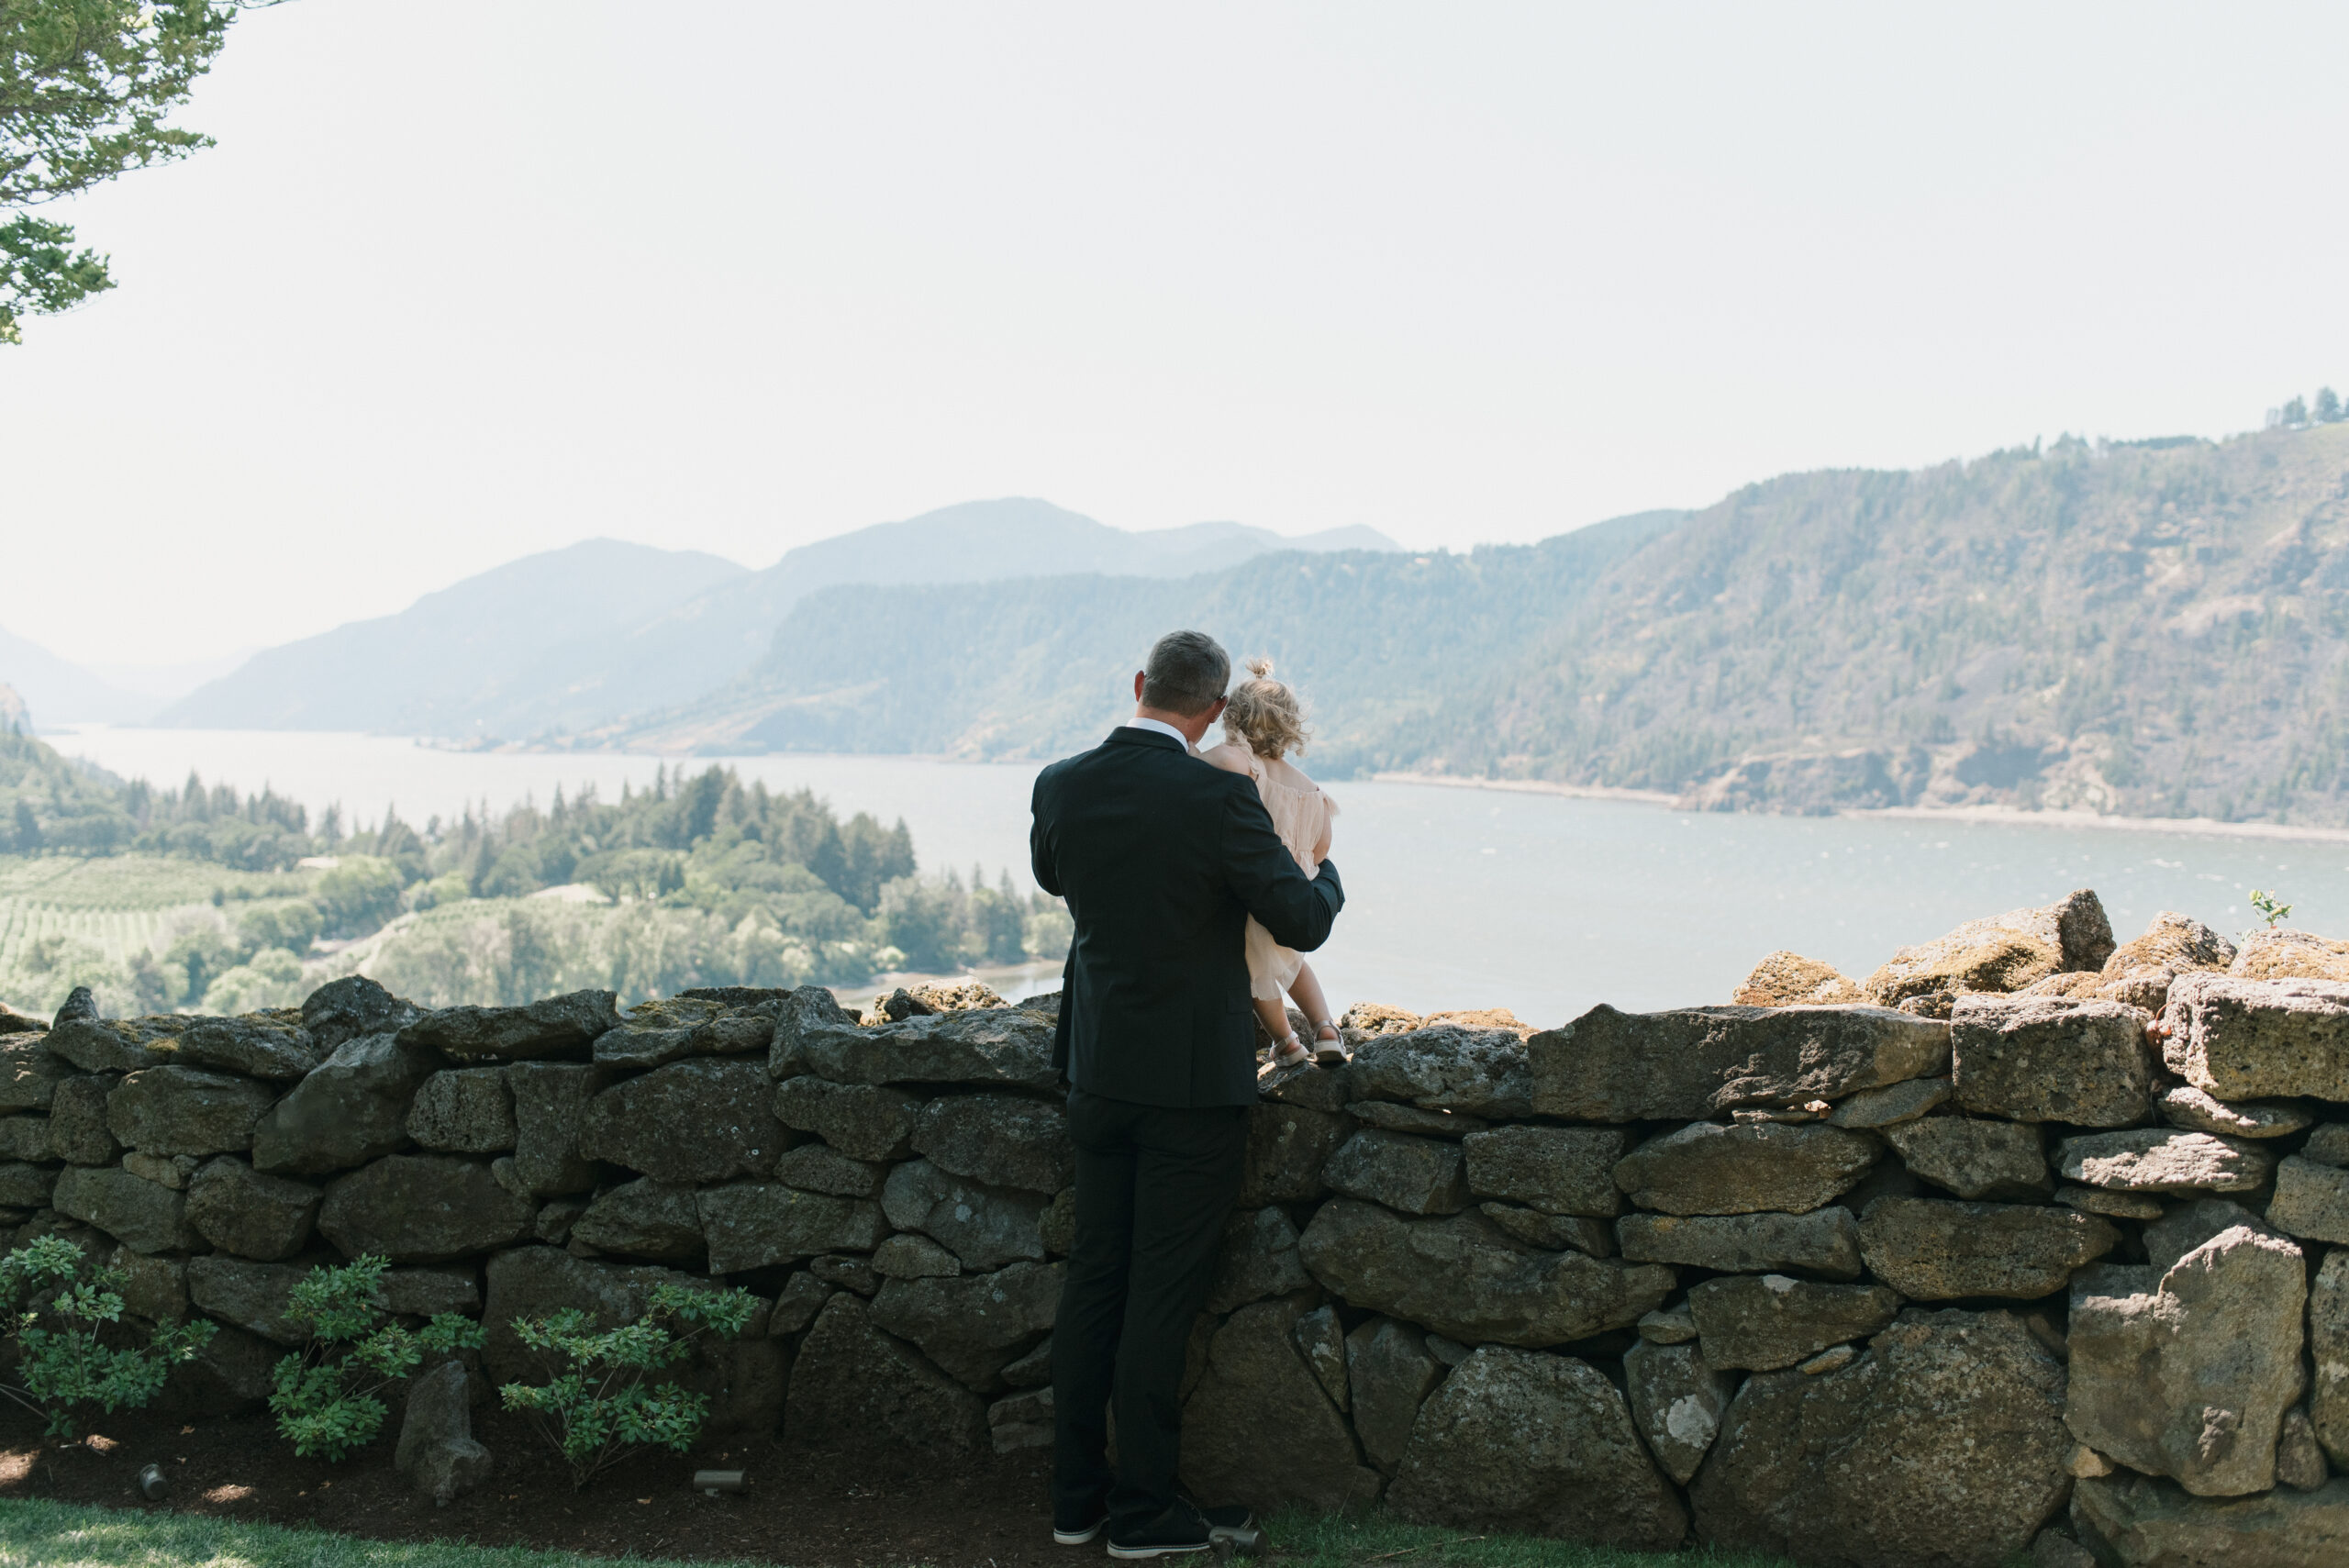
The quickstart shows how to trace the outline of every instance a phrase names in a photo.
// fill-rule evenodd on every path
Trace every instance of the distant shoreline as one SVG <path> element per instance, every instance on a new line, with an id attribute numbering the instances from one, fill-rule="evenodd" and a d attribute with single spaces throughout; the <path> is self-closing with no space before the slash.
<path id="1" fill-rule="evenodd" d="M 2349 829 L 2251 822 L 2224 822 L 2209 817 L 2176 818 L 2105 815 L 2083 811 L 2049 811 L 2001 806 L 1970 806 L 1945 807 L 1901 806 L 1842 810 L 1833 816 L 1857 819 L 1903 819 L 2114 830 L 2133 830 L 2188 836 L 2349 844 Z M 1374 782 L 1437 785 L 1675 806 L 1680 797 L 1664 792 L 1565 784 L 1541 781 L 1489 779 L 1404 772 L 1383 772 L 1370 775 Z"/>
<path id="2" fill-rule="evenodd" d="M 1609 799 L 1671 806 L 1680 797 L 1671 793 L 1602 786 L 1574 785 L 1542 781 L 1495 779 L 1403 772 L 1381 772 L 1370 775 L 1371 782 L 1422 784 L 1558 795 L 1575 798 Z"/>

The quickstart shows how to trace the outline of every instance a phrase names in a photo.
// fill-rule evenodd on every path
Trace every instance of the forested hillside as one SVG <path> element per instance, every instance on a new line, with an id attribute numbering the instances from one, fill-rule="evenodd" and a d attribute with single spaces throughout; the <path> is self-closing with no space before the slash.
<path id="1" fill-rule="evenodd" d="M 39 740 L 0 731 L 0 1001 L 45 1014 L 83 984 L 111 1010 L 238 1012 L 295 1001 L 323 980 L 362 969 L 422 1001 L 507 1003 L 586 985 L 651 996 L 698 984 L 855 984 L 878 972 L 912 968 L 934 973 L 1063 955 L 1070 926 L 1057 901 L 952 870 L 919 877 L 909 831 L 859 812 L 843 817 L 805 791 L 777 795 L 717 767 L 658 775 L 653 788 L 606 801 L 592 794 L 416 826 L 392 816 L 349 832 L 333 810 L 314 826 L 299 804 L 190 779 L 176 791 L 121 781 L 61 757 Z"/>
<path id="2" fill-rule="evenodd" d="M 1667 511 L 1619 519 L 1533 545 L 1421 556 L 1360 551 L 1264 556 L 1215 573 L 1174 581 L 1096 576 L 1029 579 L 985 588 L 912 587 L 808 600 L 783 622 L 765 658 L 746 679 L 702 704 L 626 733 L 629 743 L 709 750 L 928 752 L 985 757 L 1051 756 L 1091 742 L 1131 707 L 1130 675 L 1154 633 L 1183 624 L 1214 633 L 1239 657 L 1263 652 L 1313 691 L 1323 723 L 1318 754 L 1341 767 L 1374 739 L 1423 721 L 1534 646 L 1622 555 L 1686 516 Z"/>
<path id="3" fill-rule="evenodd" d="M 1390 730 L 1380 760 L 1441 770 L 1693 792 L 1698 805 L 1793 807 L 1996 801 L 2125 812 L 2336 823 L 2348 819 L 2342 712 L 2349 635 L 2349 425 L 2203 441 L 2108 445 L 2070 440 L 1916 472 L 1798 474 L 1745 488 L 1625 561 L 1534 653 L 1496 677 L 1481 696 Z"/>
<path id="4" fill-rule="evenodd" d="M 1266 529 L 1221 521 L 1141 531 L 1122 530 L 1037 499 L 1017 497 L 950 506 L 907 520 L 863 528 L 791 550 L 777 563 L 754 573 L 710 555 L 600 539 L 523 558 L 426 595 L 406 609 L 269 650 L 168 707 L 157 722 L 204 728 L 348 729 L 474 740 L 547 740 L 696 702 L 758 663 L 791 607 L 809 596 L 844 589 L 854 603 L 884 584 L 974 584 L 1053 573 L 1088 572 L 1131 578 L 1178 578 L 1274 550 L 1393 550 L 1393 541 L 1363 526 L 1287 539 Z M 17 666 L 50 678 L 28 644 L 12 663 L 9 639 L 0 631 L 0 681 Z M 49 719 L 122 717 L 77 700 L 45 710 Z"/>
<path id="5" fill-rule="evenodd" d="M 808 601 L 787 617 L 753 675 L 702 704 L 605 739 L 707 748 L 1050 755 L 1085 744 L 1121 711 L 1125 680 L 1154 631 L 1193 624 L 1242 654 L 1270 652 L 1316 703 L 1321 771 L 1408 770 L 1670 791 L 1698 806 L 1777 809 L 1984 802 L 2332 824 L 2349 821 L 2342 701 L 2349 686 L 2349 423 L 2205 440 L 2054 443 L 1913 472 L 1835 471 L 1790 475 L 1746 487 L 1699 514 L 1646 514 L 1525 547 L 1485 547 L 1464 555 L 1276 557 L 1178 582 L 1055 578 L 978 589 L 912 588 Z"/>

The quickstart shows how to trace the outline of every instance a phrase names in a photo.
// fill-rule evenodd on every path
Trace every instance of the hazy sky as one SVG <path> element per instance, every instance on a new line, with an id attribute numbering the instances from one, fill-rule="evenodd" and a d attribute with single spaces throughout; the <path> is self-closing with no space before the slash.
<path id="1" fill-rule="evenodd" d="M 120 289 L 0 353 L 0 625 L 89 662 L 167 661 L 278 640 L 375 613 L 502 560 L 598 534 L 708 550 L 759 566 L 807 539 L 971 497 L 1034 494 L 1130 528 L 1230 517 L 1292 532 L 1366 522 L 1419 547 L 1535 538 L 1625 510 L 1709 502 L 1745 481 L 1807 466 L 1920 464 L 2071 429 L 2120 436 L 2241 430 L 2292 393 L 2349 384 L 2349 203 L 2341 199 L 2349 13 L 2339 6 L 1076 5 L 521 4 L 517 0 L 305 0 L 246 18 L 184 119 L 221 143 L 183 167 L 133 175 L 59 212 L 114 258 Z"/>

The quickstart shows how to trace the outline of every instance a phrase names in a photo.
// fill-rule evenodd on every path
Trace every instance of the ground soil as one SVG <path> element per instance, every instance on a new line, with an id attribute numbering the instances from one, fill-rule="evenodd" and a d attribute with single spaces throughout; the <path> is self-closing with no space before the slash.
<path id="1" fill-rule="evenodd" d="M 907 1456 L 802 1450 L 770 1439 L 717 1438 L 691 1455 L 649 1454 L 626 1462 L 574 1492 L 567 1467 L 523 1419 L 492 1408 L 474 1411 L 475 1436 L 494 1452 L 497 1468 L 489 1485 L 443 1508 L 411 1491 L 394 1468 L 388 1434 L 339 1464 L 295 1457 L 264 1414 L 190 1423 L 136 1413 L 99 1420 L 94 1438 L 68 1448 L 41 1440 L 38 1422 L 12 1407 L 0 1416 L 0 1497 L 40 1496 L 118 1508 L 158 1508 L 326 1529 L 373 1539 L 528 1546 L 606 1556 L 744 1559 L 819 1568 L 910 1563 L 1008 1568 L 1069 1568 L 1071 1554 L 1051 1543 L 1045 1453 L 986 1456 L 948 1466 Z M 712 1498 L 689 1489 L 692 1472 L 702 1467 L 744 1470 L 748 1493 Z M 159 1505 L 141 1498 L 136 1478 L 152 1462 L 171 1478 L 170 1496 Z"/>

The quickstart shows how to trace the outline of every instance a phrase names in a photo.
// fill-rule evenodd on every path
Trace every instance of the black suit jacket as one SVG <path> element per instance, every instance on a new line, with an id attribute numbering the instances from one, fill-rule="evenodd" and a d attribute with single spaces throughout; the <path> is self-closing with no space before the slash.
<path id="1" fill-rule="evenodd" d="M 1031 855 L 1037 883 L 1067 900 L 1074 924 L 1056 1039 L 1056 1062 L 1075 1088 L 1111 1099 L 1158 1106 L 1246 1106 L 1254 1103 L 1254 1027 L 1243 944 L 1246 917 L 1252 913 L 1279 943 L 1304 951 L 1324 943 L 1344 897 L 1335 868 L 1326 861 L 1309 880 L 1279 838 L 1250 777 L 1216 769 L 1163 733 L 1122 726 L 1099 747 L 1043 769 L 1033 787 Z"/>

